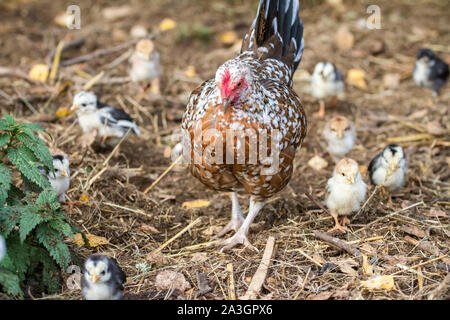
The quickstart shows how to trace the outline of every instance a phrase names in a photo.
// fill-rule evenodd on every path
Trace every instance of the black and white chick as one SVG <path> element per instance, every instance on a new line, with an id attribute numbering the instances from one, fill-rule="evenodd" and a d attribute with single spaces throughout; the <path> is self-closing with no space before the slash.
<path id="1" fill-rule="evenodd" d="M 427 48 L 422 48 L 418 50 L 415 66 L 413 73 L 413 79 L 417 85 L 429 88 L 433 90 L 433 96 L 438 96 L 441 89 L 445 84 L 449 76 L 449 65 L 447 64 L 441 59 L 431 50 Z"/>
<path id="2" fill-rule="evenodd" d="M 325 124 L 323 132 L 323 136 L 327 143 L 326 147 L 331 156 L 336 163 L 346 155 L 353 147 L 355 143 L 356 137 L 356 131 L 353 122 L 345 117 L 341 116 L 336 116 L 330 120 Z"/>
<path id="3" fill-rule="evenodd" d="M 334 97 L 333 104 L 336 104 L 337 100 L 337 95 L 344 91 L 344 81 L 341 73 L 333 63 L 327 62 L 320 62 L 315 65 L 314 71 L 311 78 L 311 92 L 312 96 L 319 100 L 320 106 L 319 111 L 313 115 L 322 118 L 325 116 L 325 104 L 324 99 L 328 97 Z"/>
<path id="4" fill-rule="evenodd" d="M 148 39 L 141 39 L 136 45 L 135 50 L 130 59 L 131 66 L 129 72 L 130 77 L 133 82 L 139 83 L 150 84 L 151 88 L 154 93 L 160 93 L 160 78 L 162 75 L 162 69 L 160 61 L 160 54 L 154 49 L 154 45 L 152 41 Z"/>
<path id="5" fill-rule="evenodd" d="M 76 111 L 80 125 L 84 133 L 90 132 L 93 130 L 98 130 L 98 134 L 102 139 L 103 143 L 108 137 L 122 138 L 130 128 L 136 135 L 140 135 L 140 132 L 136 124 L 130 116 L 124 110 L 110 106 L 97 100 L 97 97 L 94 93 L 86 91 L 81 91 L 74 96 L 73 103 L 71 109 Z"/>
<path id="6" fill-rule="evenodd" d="M 2 260 L 6 253 L 6 243 L 4 238 L 1 234 L 0 237 L 0 261 Z"/>
<path id="7" fill-rule="evenodd" d="M 369 165 L 368 169 L 371 183 L 374 185 L 379 185 L 385 188 L 390 192 L 403 186 L 405 182 L 405 177 L 407 170 L 406 158 L 401 146 L 394 144 L 390 144 L 385 147 L 383 151 L 372 159 Z"/>
<path id="8" fill-rule="evenodd" d="M 114 258 L 110 258 L 103 255 L 90 255 L 85 262 L 82 280 L 82 295 L 87 300 L 120 300 L 123 296 L 124 285 L 127 277 Z"/>
<path id="9" fill-rule="evenodd" d="M 351 214 L 359 210 L 361 205 L 365 200 L 366 196 L 367 186 L 361 176 L 358 164 L 355 160 L 348 158 L 344 158 L 338 162 L 334 170 L 333 175 L 328 181 L 327 186 L 327 193 L 326 204 L 335 222 L 335 226 L 329 230 L 330 233 L 336 231 L 344 233 L 349 230 L 344 226 L 350 222 L 346 216 Z M 343 216 L 341 224 L 338 219 L 339 216 Z"/>
<path id="10" fill-rule="evenodd" d="M 54 172 L 44 172 L 47 176 L 52 187 L 56 193 L 58 197 L 58 202 L 65 202 L 65 192 L 69 189 L 70 183 L 70 166 L 69 161 L 67 157 L 63 155 L 54 155 L 53 158 L 53 162 Z"/>

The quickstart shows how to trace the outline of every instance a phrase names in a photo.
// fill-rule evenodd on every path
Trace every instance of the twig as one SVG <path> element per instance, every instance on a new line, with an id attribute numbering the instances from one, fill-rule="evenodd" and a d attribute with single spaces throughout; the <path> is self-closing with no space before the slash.
<path id="1" fill-rule="evenodd" d="M 270 236 L 267 241 L 266 245 L 261 262 L 251 281 L 251 282 L 244 296 L 239 299 L 242 300 L 251 300 L 255 299 L 261 290 L 263 284 L 267 275 L 268 269 L 269 268 L 271 259 L 273 255 L 274 251 L 275 238 L 272 236 Z"/>
<path id="2" fill-rule="evenodd" d="M 309 260 L 321 268 L 322 268 L 322 264 L 321 264 L 313 259 L 313 258 L 308 255 L 300 249 L 299 248 L 294 250 L 297 251 Z"/>
<path id="3" fill-rule="evenodd" d="M 50 84 L 52 85 L 54 84 L 57 77 L 60 63 L 60 61 L 62 50 L 64 46 L 64 42 L 62 39 L 58 44 L 56 48 L 52 64 L 51 71 L 49 76 Z"/>
<path id="4" fill-rule="evenodd" d="M 139 38 L 138 39 L 134 39 L 130 41 L 123 43 L 111 48 L 97 50 L 91 53 L 75 58 L 63 61 L 61 63 L 62 66 L 68 66 L 85 62 L 95 58 L 114 53 L 130 47 L 137 43 L 137 42 L 142 39 Z M 155 34 L 145 37 L 151 40 L 155 38 L 156 34 Z"/>
<path id="5" fill-rule="evenodd" d="M 172 170 L 172 169 L 181 159 L 183 155 L 181 155 L 163 172 L 145 191 L 144 190 L 144 194 L 146 194 L 162 179 L 168 172 Z"/>
<path id="6" fill-rule="evenodd" d="M 314 237 L 318 238 L 326 242 L 346 251 L 362 261 L 362 255 L 361 253 L 358 249 L 342 240 L 339 239 L 331 236 L 324 233 L 318 232 L 314 232 Z"/>
<path id="7" fill-rule="evenodd" d="M 236 300 L 235 287 L 234 277 L 233 270 L 233 265 L 232 263 L 228 263 L 226 267 L 226 268 L 229 273 L 228 284 L 228 296 L 230 300 Z"/>
<path id="8" fill-rule="evenodd" d="M 15 85 L 13 85 L 13 88 L 14 90 L 18 95 L 20 99 L 34 114 L 38 114 L 38 111 L 32 106 L 21 92 L 17 89 Z"/>
<path id="9" fill-rule="evenodd" d="M 414 269 L 420 266 L 421 266 L 437 261 L 445 258 L 448 257 L 448 254 L 445 254 L 445 255 L 435 258 L 425 262 L 420 263 L 409 268 L 400 270 L 390 275 L 393 276 L 399 274 L 405 271 L 410 271 L 408 270 Z"/>
<path id="10" fill-rule="evenodd" d="M 376 185 L 376 186 L 373 191 L 371 195 L 369 197 L 365 202 L 358 212 L 353 216 L 351 220 L 354 220 L 363 210 L 370 201 L 380 187 L 380 185 Z"/>
<path id="11" fill-rule="evenodd" d="M 93 86 L 100 81 L 100 79 L 104 76 L 105 72 L 103 70 L 83 85 L 83 90 L 88 90 Z"/>
<path id="12" fill-rule="evenodd" d="M 80 38 L 69 42 L 63 46 L 61 51 L 63 52 L 68 50 L 82 46 L 85 42 L 85 38 Z M 54 59 L 55 54 L 57 50 L 56 48 L 55 48 L 51 50 L 47 58 L 47 63 L 48 67 L 51 67 L 51 64 Z"/>
<path id="13" fill-rule="evenodd" d="M 42 82 L 38 81 L 31 78 L 25 73 L 22 71 L 18 69 L 3 67 L 0 66 L 0 77 L 16 77 L 24 79 L 31 83 L 38 85 L 42 85 L 48 87 Z"/>
<path id="14" fill-rule="evenodd" d="M 302 291 L 303 291 L 307 281 L 308 281 L 308 278 L 312 268 L 311 267 L 309 268 L 304 281 L 303 281 L 301 289 L 298 291 L 293 300 L 297 300 L 298 297 Z"/>
<path id="15" fill-rule="evenodd" d="M 318 206 L 326 213 L 331 216 L 330 212 L 319 202 L 314 198 L 313 197 L 312 195 L 307 192 L 303 193 L 313 202 Z"/>
<path id="16" fill-rule="evenodd" d="M 167 241 L 151 253 L 154 254 L 155 254 L 159 252 L 164 249 L 164 248 L 175 240 L 179 237 L 184 233 L 190 229 L 201 221 L 201 218 L 199 217 L 184 228 L 173 237 Z"/>

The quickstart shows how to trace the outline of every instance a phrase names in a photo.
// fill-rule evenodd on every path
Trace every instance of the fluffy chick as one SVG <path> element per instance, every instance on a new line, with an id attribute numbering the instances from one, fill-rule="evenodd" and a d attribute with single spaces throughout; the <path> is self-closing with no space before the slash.
<path id="1" fill-rule="evenodd" d="M 58 197 L 59 202 L 65 202 L 65 192 L 69 189 L 70 183 L 70 167 L 69 161 L 66 156 L 62 155 L 54 155 L 53 158 L 53 162 L 54 172 L 47 173 L 47 176 L 52 187 L 55 191 Z"/>
<path id="2" fill-rule="evenodd" d="M 318 112 L 313 115 L 320 117 L 325 117 L 325 106 L 324 99 L 330 96 L 335 97 L 344 90 L 344 83 L 343 78 L 341 72 L 337 69 L 335 65 L 329 62 L 320 62 L 315 65 L 314 71 L 311 78 L 311 92 L 312 96 L 319 100 L 320 104 L 320 108 Z"/>
<path id="3" fill-rule="evenodd" d="M 349 230 L 344 225 L 350 221 L 345 216 L 350 215 L 350 214 L 359 210 L 361 205 L 365 201 L 367 186 L 361 176 L 357 162 L 348 158 L 344 158 L 338 162 L 333 173 L 333 176 L 328 180 L 327 187 L 328 196 L 327 194 L 326 204 L 335 222 L 335 226 L 329 232 L 339 231 L 344 233 Z M 342 224 L 338 221 L 338 216 L 344 216 Z"/>
<path id="4" fill-rule="evenodd" d="M 120 300 L 123 296 L 124 285 L 126 281 L 126 275 L 118 265 L 117 261 L 113 258 L 109 258 L 102 255 L 90 255 L 85 262 L 82 280 L 82 295 L 87 300 Z"/>
<path id="5" fill-rule="evenodd" d="M 143 39 L 138 42 L 134 52 L 130 59 L 131 65 L 129 72 L 130 77 L 133 82 L 140 83 L 151 83 L 152 90 L 156 93 L 160 93 L 160 78 L 162 74 L 162 68 L 160 62 L 160 54 L 154 50 L 154 45 L 152 41 L 148 39 Z"/>
<path id="6" fill-rule="evenodd" d="M 418 86 L 423 86 L 429 88 L 433 90 L 433 96 L 438 96 L 441 89 L 445 84 L 449 76 L 449 66 L 445 62 L 435 55 L 433 51 L 426 48 L 422 48 L 418 50 L 415 66 L 413 73 L 413 78 L 415 82 Z"/>
<path id="7" fill-rule="evenodd" d="M 386 188 L 389 192 L 394 190 L 403 186 L 405 182 L 405 175 L 407 171 L 406 158 L 401 146 L 394 144 L 390 144 L 383 149 L 383 151 L 373 158 L 370 163 L 368 169 L 371 183 L 374 185 L 379 185 Z"/>
<path id="8" fill-rule="evenodd" d="M 123 110 L 108 105 L 99 101 L 94 93 L 86 91 L 82 91 L 74 96 L 73 103 L 71 110 L 75 110 L 77 114 L 80 125 L 84 133 L 88 133 L 94 130 L 98 130 L 98 133 L 103 142 L 109 137 L 122 138 L 130 128 L 136 135 L 140 135 L 140 132 L 136 124 L 130 116 Z"/>
<path id="9" fill-rule="evenodd" d="M 0 237 L 0 261 L 2 260 L 6 253 L 6 245 L 4 237 L 1 234 Z"/>
<path id="10" fill-rule="evenodd" d="M 325 124 L 323 132 L 323 136 L 327 143 L 327 150 L 330 154 L 333 159 L 336 163 L 350 151 L 353 147 L 355 143 L 356 137 L 356 131 L 353 122 L 342 116 L 336 116 L 329 121 Z"/>

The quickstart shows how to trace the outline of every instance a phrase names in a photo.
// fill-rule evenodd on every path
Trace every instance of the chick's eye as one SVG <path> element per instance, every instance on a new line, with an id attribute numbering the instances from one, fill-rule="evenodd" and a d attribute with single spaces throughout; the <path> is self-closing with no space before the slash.
<path id="1" fill-rule="evenodd" d="M 82 107 L 86 107 L 88 105 L 86 103 L 82 103 L 81 105 Z"/>
<path id="2" fill-rule="evenodd" d="M 105 273 L 105 271 L 103 271 L 99 274 L 104 275 Z"/>
<path id="3" fill-rule="evenodd" d="M 350 127 L 347 127 L 343 130 L 347 131 L 350 130 Z"/>
<path id="4" fill-rule="evenodd" d="M 343 174 L 342 172 L 342 176 L 345 176 L 344 172 Z"/>

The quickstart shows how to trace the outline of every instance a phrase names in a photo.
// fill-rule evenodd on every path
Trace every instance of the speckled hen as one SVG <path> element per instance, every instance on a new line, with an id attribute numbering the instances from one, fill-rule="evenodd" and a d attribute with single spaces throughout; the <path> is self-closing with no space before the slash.
<path id="1" fill-rule="evenodd" d="M 214 78 L 205 82 L 192 92 L 183 119 L 183 127 L 185 134 L 183 142 L 184 154 L 190 156 L 190 169 L 192 174 L 208 187 L 218 191 L 232 192 L 232 220 L 216 237 L 220 237 L 233 229 L 236 233 L 231 237 L 218 243 L 225 250 L 240 244 L 254 248 L 246 238 L 251 223 L 263 207 L 266 200 L 284 188 L 292 176 L 295 153 L 299 149 L 306 134 L 307 122 L 299 97 L 292 89 L 292 77 L 301 59 L 304 46 L 302 21 L 299 17 L 299 0 L 260 0 L 257 15 L 243 41 L 241 52 L 234 58 L 227 61 L 218 68 Z M 249 213 L 245 219 L 240 208 L 236 192 L 241 190 L 250 195 Z"/>

